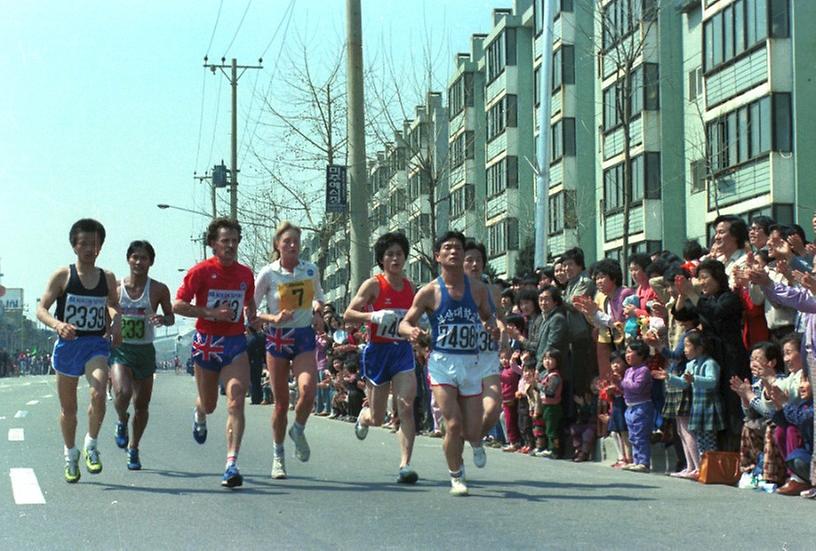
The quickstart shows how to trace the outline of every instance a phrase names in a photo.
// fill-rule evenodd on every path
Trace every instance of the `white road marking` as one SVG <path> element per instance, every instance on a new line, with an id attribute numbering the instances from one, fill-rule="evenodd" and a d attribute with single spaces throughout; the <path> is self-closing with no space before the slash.
<path id="1" fill-rule="evenodd" d="M 18 411 L 17 411 L 14 417 L 17 418 L 24 418 L 27 416 L 28 412 L 29 411 L 24 410 L 20 410 Z"/>
<path id="2" fill-rule="evenodd" d="M 54 395 L 52 394 L 49 394 L 42 396 L 42 398 L 53 398 Z"/>
<path id="3" fill-rule="evenodd" d="M 39 400 L 32 400 L 28 402 L 27 401 L 26 405 L 35 405 L 39 403 Z"/>
<path id="4" fill-rule="evenodd" d="M 6 416 L 0 416 L 0 420 L 6 420 Z"/>
<path id="5" fill-rule="evenodd" d="M 8 431 L 8 441 L 24 441 L 24 428 L 10 428 Z"/>
<path id="6" fill-rule="evenodd" d="M 15 502 L 17 505 L 40 504 L 45 504 L 46 502 L 33 469 L 27 468 L 11 468 L 9 474 L 11 481 Z"/>

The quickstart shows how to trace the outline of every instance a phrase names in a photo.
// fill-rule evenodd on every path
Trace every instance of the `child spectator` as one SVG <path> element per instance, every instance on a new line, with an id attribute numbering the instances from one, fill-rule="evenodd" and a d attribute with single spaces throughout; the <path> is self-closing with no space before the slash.
<path id="1" fill-rule="evenodd" d="M 532 386 L 537 387 L 537 374 L 535 361 L 531 354 L 524 351 L 521 355 L 521 364 L 523 367 L 523 373 L 518 386 L 516 394 L 518 406 L 518 423 L 522 446 L 519 450 L 520 453 L 529 454 L 533 447 L 533 408 L 528 397 L 528 389 Z M 528 373 L 530 364 L 534 372 Z"/>
<path id="2" fill-rule="evenodd" d="M 623 356 L 620 352 L 616 351 L 611 354 L 609 359 L 611 374 L 611 380 L 604 384 L 600 393 L 600 398 L 606 401 L 609 406 L 608 423 L 607 430 L 617 449 L 617 461 L 610 466 L 614 468 L 623 468 L 632 463 L 632 453 L 625 418 L 626 405 L 620 384 L 626 370 L 627 366 Z"/>
<path id="3" fill-rule="evenodd" d="M 501 450 L 507 452 L 515 452 L 520 448 L 521 438 L 518 425 L 518 402 L 516 395 L 522 372 L 521 367 L 517 361 L 520 357 L 520 352 L 513 352 L 508 348 L 502 348 L 500 355 L 501 366 L 500 379 L 502 398 L 502 405 L 505 421 L 505 432 L 507 439 L 507 443 Z"/>
<path id="4" fill-rule="evenodd" d="M 562 406 L 561 402 L 563 383 L 560 371 L 561 353 L 556 350 L 549 350 L 544 353 L 542 360 L 544 371 L 539 387 L 540 391 L 540 406 L 538 410 L 538 422 L 534 421 L 534 435 L 536 439 L 536 445 L 535 456 L 550 458 L 557 456 L 559 449 L 559 436 L 562 414 Z"/>
<path id="5" fill-rule="evenodd" d="M 786 463 L 792 474 L 790 480 L 777 491 L 781 495 L 800 495 L 804 497 L 813 497 L 812 481 L 810 474 L 810 464 L 813 451 L 813 419 L 814 413 L 812 389 L 808 378 L 803 376 L 799 388 L 799 394 L 800 402 L 787 404 L 783 410 L 786 421 L 799 432 L 798 439 L 799 446 L 788 453 L 786 457 Z"/>
<path id="6" fill-rule="evenodd" d="M 590 391 L 582 395 L 577 395 L 573 398 L 576 405 L 576 422 L 570 427 L 570 431 L 573 447 L 576 451 L 573 462 L 583 462 L 589 460 L 592 456 L 592 449 L 595 441 L 596 431 L 596 418 L 598 411 L 598 389 L 599 381 L 597 377 L 592 380 L 590 387 Z"/>
<path id="7" fill-rule="evenodd" d="M 740 398 L 745 418 L 741 435 L 740 447 L 741 465 L 743 474 L 738 487 L 747 489 L 759 487 L 760 483 L 764 482 L 769 491 L 773 491 L 773 485 L 782 483 L 785 478 L 784 458 L 772 442 L 772 431 L 767 430 L 771 420 L 777 412 L 777 407 L 770 395 L 769 390 L 781 373 L 783 363 L 781 351 L 776 344 L 769 342 L 756 343 L 752 350 L 750 365 L 753 381 L 741 380 L 735 376 L 730 379 L 730 387 Z"/>
<path id="8" fill-rule="evenodd" d="M 626 363 L 630 366 L 625 372 L 620 384 L 622 389 L 627 408 L 625 415 L 626 423 L 629 433 L 629 438 L 632 448 L 634 462 L 623 469 L 636 472 L 650 472 L 651 446 L 650 441 L 654 420 L 654 407 L 651 397 L 652 376 L 646 362 L 649 355 L 649 347 L 640 339 L 630 342 L 627 346 L 625 356 Z"/>
<path id="9" fill-rule="evenodd" d="M 705 337 L 698 331 L 694 330 L 686 333 L 684 337 L 684 355 L 687 361 L 684 373 L 680 376 L 672 374 L 667 379 L 669 385 L 681 388 L 691 388 L 692 392 L 691 408 L 687 424 L 687 431 L 683 430 L 684 450 L 688 447 L 686 472 L 677 474 L 683 478 L 698 479 L 702 454 L 716 449 L 716 433 L 725 428 L 722 403 L 718 392 L 720 373 L 720 365 L 710 357 L 710 345 Z M 688 432 L 695 437 L 693 443 L 688 440 Z M 660 374 L 665 378 L 665 372 Z"/>

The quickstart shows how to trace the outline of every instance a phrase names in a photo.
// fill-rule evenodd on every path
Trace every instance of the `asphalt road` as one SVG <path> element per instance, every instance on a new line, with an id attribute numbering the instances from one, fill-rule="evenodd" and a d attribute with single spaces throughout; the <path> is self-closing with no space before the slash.
<path id="1" fill-rule="evenodd" d="M 53 378 L 0 379 L 0 544 L 0 550 L 51 549 L 181 550 L 186 549 L 463 549 L 539 548 L 544 549 L 813 549 L 815 544 L 807 537 L 816 514 L 816 503 L 807 500 L 672 479 L 665 476 L 620 472 L 599 463 L 578 465 L 488 450 L 488 466 L 478 471 L 465 453 L 471 496 L 464 498 L 449 497 L 447 474 L 438 439 L 418 437 L 413 464 L 422 478 L 415 487 L 395 484 L 399 445 L 388 431 L 372 428 L 366 441 L 358 442 L 349 423 L 313 417 L 306 429 L 313 450 L 310 462 L 301 464 L 293 456 L 293 446 L 287 441 L 288 480 L 270 479 L 272 447 L 268 406 L 247 406 L 247 429 L 239 461 L 245 486 L 231 491 L 219 486 L 224 464 L 224 402 L 209 419 L 209 439 L 203 447 L 192 441 L 190 420 L 195 388 L 189 375 L 160 374 L 156 382 L 150 422 L 141 446 L 142 472 L 128 472 L 124 453 L 115 447 L 112 435 L 115 417 L 110 405 L 100 441 L 104 471 L 94 476 L 83 470 L 81 482 L 72 486 L 64 482 L 62 444 L 57 423 L 58 405 Z M 80 411 L 88 404 L 85 382 L 81 384 Z M 85 435 L 88 418 L 80 416 L 78 435 Z"/>

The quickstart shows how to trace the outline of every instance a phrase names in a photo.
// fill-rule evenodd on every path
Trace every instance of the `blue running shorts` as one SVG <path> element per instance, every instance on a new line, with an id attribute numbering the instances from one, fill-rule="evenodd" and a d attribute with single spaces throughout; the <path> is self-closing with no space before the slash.
<path id="1" fill-rule="evenodd" d="M 413 372 L 415 366 L 413 348 L 407 340 L 393 343 L 368 343 L 362 351 L 360 364 L 362 377 L 376 386 L 389 383 L 396 374 L 408 371 Z"/>
<path id="2" fill-rule="evenodd" d="M 238 355 L 246 351 L 247 347 L 247 341 L 245 335 L 229 336 L 218 336 L 196 332 L 192 342 L 192 358 L 195 364 L 206 370 L 218 372 L 224 367 L 230 365 Z"/>
<path id="3" fill-rule="evenodd" d="M 266 349 L 267 353 L 274 357 L 288 360 L 292 360 L 300 354 L 306 352 L 313 352 L 316 348 L 316 339 L 314 330 L 311 326 L 296 328 L 280 328 L 269 326 L 266 330 Z"/>
<path id="4" fill-rule="evenodd" d="M 53 356 L 53 365 L 55 370 L 64 376 L 79 377 L 85 374 L 85 368 L 88 361 L 97 356 L 109 357 L 110 351 L 110 343 L 106 338 L 98 336 L 86 336 L 68 340 L 58 339 L 54 347 Z"/>

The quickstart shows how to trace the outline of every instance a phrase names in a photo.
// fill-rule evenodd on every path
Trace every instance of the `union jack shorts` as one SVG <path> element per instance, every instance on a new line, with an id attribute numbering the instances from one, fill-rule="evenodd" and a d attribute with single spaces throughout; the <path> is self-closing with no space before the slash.
<path id="1" fill-rule="evenodd" d="M 315 333 L 312 326 L 296 328 L 283 328 L 268 326 L 265 331 L 266 335 L 266 352 L 275 357 L 291 360 L 300 354 L 306 352 L 313 352 L 316 347 L 316 342 Z"/>
<path id="2" fill-rule="evenodd" d="M 195 364 L 206 370 L 218 372 L 224 367 L 230 365 L 238 355 L 246 351 L 247 347 L 247 341 L 245 335 L 229 336 L 218 336 L 201 333 L 197 331 L 194 336 L 192 343 L 192 358 Z"/>

